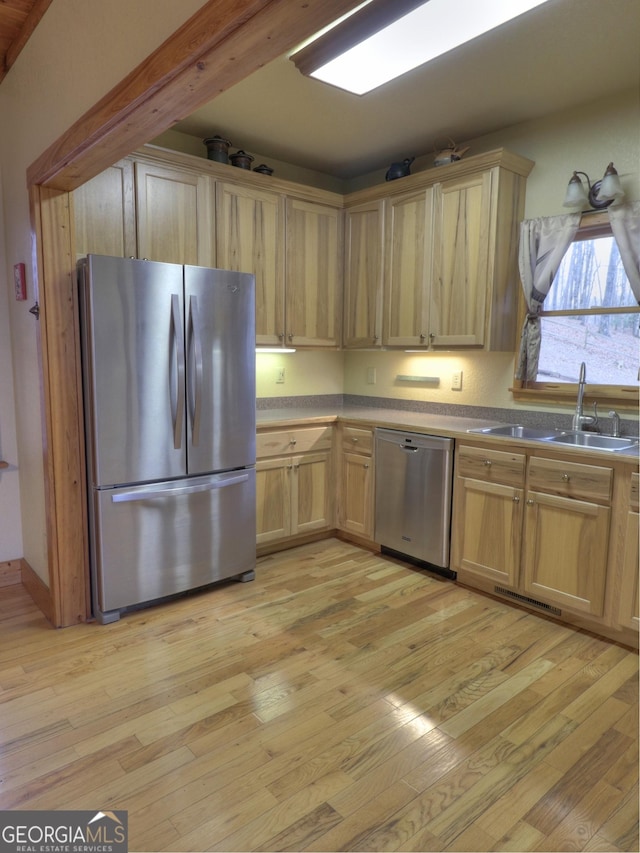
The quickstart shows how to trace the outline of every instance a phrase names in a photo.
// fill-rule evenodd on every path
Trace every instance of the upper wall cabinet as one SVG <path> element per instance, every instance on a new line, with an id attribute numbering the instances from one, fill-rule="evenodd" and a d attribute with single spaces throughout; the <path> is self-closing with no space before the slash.
<path id="1" fill-rule="evenodd" d="M 77 189 L 72 194 L 75 222 L 76 254 L 78 258 L 83 257 L 90 253 L 123 257 L 137 257 L 134 187 L 134 171 L 133 162 L 129 159 L 125 159 L 104 171 Z"/>
<path id="2" fill-rule="evenodd" d="M 345 347 L 369 347 L 379 345 L 366 314 L 382 298 L 382 344 L 389 347 L 436 348 L 469 347 L 508 351 L 515 349 L 519 276 L 517 265 L 519 223 L 523 216 L 526 179 L 534 163 L 500 149 L 346 196 L 346 256 Z M 376 204 L 384 206 L 383 234 L 375 244 L 360 239 L 360 232 L 349 225 L 352 217 Z M 367 329 L 367 335 L 350 334 L 353 329 Z M 375 247 L 384 245 L 384 262 Z M 367 277 L 360 271 L 366 267 L 370 270 Z"/>
<path id="3" fill-rule="evenodd" d="M 284 197 L 280 194 L 223 181 L 216 184 L 216 243 L 217 263 L 220 268 L 244 272 L 254 272 L 256 279 L 256 343 L 262 345 L 277 345 L 283 343 L 285 334 L 284 297 Z"/>
<path id="4" fill-rule="evenodd" d="M 349 208 L 345 213 L 345 258 L 343 339 L 345 347 L 353 348 L 379 346 L 382 340 L 382 310 L 384 223 L 384 200 L 373 201 Z"/>
<path id="5" fill-rule="evenodd" d="M 214 185 L 210 176 L 187 170 L 163 167 L 157 164 L 136 161 L 135 168 L 138 256 L 156 261 L 206 266 L 215 266 L 213 217 L 214 197 Z"/>
<path id="6" fill-rule="evenodd" d="M 337 347 L 340 343 L 342 282 L 342 210 L 323 204 L 295 198 L 286 198 L 286 255 L 285 278 L 286 310 L 286 345 L 307 345 Z"/>

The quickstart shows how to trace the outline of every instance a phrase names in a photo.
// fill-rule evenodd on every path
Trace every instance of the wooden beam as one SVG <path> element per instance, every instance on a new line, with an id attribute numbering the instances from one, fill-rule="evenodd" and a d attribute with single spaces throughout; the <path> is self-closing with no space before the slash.
<path id="1" fill-rule="evenodd" d="M 268 62 L 278 57 L 345 12 L 359 4 L 354 0 L 248 0 L 211 0 L 168 40 L 86 113 L 28 169 L 27 184 L 40 184 L 67 190 L 72 190 L 135 149 L 167 129 Z"/>
<path id="2" fill-rule="evenodd" d="M 3 65 L 0 69 L 0 82 L 14 63 L 46 11 L 53 0 L 35 0 L 28 14 L 23 22 L 17 35 L 13 40 L 7 49 Z"/>

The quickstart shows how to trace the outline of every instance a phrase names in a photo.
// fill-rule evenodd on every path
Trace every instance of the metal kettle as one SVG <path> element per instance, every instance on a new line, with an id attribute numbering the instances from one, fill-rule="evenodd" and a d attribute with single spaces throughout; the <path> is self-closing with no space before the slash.
<path id="1" fill-rule="evenodd" d="M 385 180 L 388 181 L 409 175 L 410 173 L 410 167 L 415 158 L 414 157 L 404 159 L 402 162 L 396 162 L 391 164 L 385 176 Z"/>

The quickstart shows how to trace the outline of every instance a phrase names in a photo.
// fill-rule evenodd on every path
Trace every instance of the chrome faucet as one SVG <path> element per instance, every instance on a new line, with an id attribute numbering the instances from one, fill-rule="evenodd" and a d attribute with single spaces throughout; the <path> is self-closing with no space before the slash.
<path id="1" fill-rule="evenodd" d="M 588 416 L 583 414 L 583 399 L 586 382 L 586 364 L 582 362 L 580 368 L 576 409 L 572 421 L 572 430 L 583 430 L 587 426 L 596 426 L 598 423 L 597 410 L 597 403 L 594 403 L 594 416 Z"/>
<path id="2" fill-rule="evenodd" d="M 608 415 L 612 420 L 612 428 L 611 435 L 614 437 L 620 437 L 620 417 L 615 410 L 608 411 Z"/>

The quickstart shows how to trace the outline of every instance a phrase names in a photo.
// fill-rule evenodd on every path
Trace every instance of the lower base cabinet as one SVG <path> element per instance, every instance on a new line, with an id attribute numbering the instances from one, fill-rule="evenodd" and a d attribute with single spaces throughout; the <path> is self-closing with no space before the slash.
<path id="1" fill-rule="evenodd" d="M 640 630 L 640 591 L 639 587 L 640 539 L 640 517 L 639 510 L 640 488 L 640 474 L 632 472 L 628 497 L 628 510 L 626 516 L 624 543 L 622 562 L 622 573 L 618 619 L 621 625 L 637 630 Z"/>
<path id="2" fill-rule="evenodd" d="M 611 468 L 531 455 L 498 451 L 477 446 L 459 445 L 457 450 L 452 535 L 452 565 L 460 580 L 487 589 L 487 582 L 548 605 L 567 609 L 579 615 L 599 618 L 603 615 L 607 580 L 613 472 Z"/>
<path id="3" fill-rule="evenodd" d="M 373 429 L 354 427 L 345 425 L 340 428 L 339 489 L 338 527 L 343 531 L 355 534 L 365 539 L 372 540 L 374 533 L 374 477 L 373 454 Z"/>
<path id="4" fill-rule="evenodd" d="M 332 427 L 301 427 L 290 431 L 258 432 L 256 474 L 257 522 L 256 541 L 258 546 L 333 528 L 333 500 Z M 292 455 L 280 455 L 285 449 L 303 451 Z"/>

